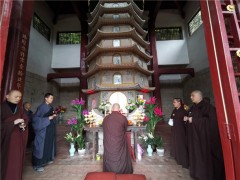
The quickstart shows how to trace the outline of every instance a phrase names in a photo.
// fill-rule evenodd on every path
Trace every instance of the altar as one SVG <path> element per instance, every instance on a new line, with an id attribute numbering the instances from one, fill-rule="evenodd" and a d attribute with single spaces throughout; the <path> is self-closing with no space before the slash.
<path id="1" fill-rule="evenodd" d="M 93 138 L 92 139 L 92 143 L 93 147 L 92 154 L 93 161 L 95 161 L 96 157 L 96 151 L 99 149 L 96 147 L 97 137 L 98 139 L 97 134 L 99 132 L 103 132 L 103 127 L 101 126 L 92 127 L 88 126 L 84 126 L 84 130 L 88 131 L 88 132 L 92 133 Z M 136 158 L 137 150 L 137 133 L 140 131 L 142 131 L 146 129 L 146 126 L 128 126 L 127 131 L 132 133 L 133 135 L 133 143 L 134 155 Z"/>

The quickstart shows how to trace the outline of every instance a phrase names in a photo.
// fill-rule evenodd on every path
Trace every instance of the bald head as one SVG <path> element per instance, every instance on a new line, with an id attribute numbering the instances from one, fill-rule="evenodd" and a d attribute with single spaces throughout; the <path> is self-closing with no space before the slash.
<path id="1" fill-rule="evenodd" d="M 11 92 L 10 90 L 6 96 L 7 101 L 13 103 L 14 104 L 18 104 L 20 101 L 22 97 L 22 93 L 18 90 L 11 90 Z"/>
<path id="2" fill-rule="evenodd" d="M 196 90 L 191 93 L 191 98 L 192 102 L 197 104 L 202 101 L 203 97 L 202 92 L 198 90 Z"/>
<path id="3" fill-rule="evenodd" d="M 118 103 L 114 103 L 112 107 L 112 111 L 119 111 L 120 109 L 120 105 Z"/>

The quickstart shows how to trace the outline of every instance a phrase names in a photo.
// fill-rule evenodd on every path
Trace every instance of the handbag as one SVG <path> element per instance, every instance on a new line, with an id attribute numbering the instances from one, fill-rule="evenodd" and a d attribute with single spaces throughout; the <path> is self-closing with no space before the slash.
<path id="1" fill-rule="evenodd" d="M 173 119 L 170 118 L 168 122 L 169 125 L 172 126 L 173 126 Z"/>

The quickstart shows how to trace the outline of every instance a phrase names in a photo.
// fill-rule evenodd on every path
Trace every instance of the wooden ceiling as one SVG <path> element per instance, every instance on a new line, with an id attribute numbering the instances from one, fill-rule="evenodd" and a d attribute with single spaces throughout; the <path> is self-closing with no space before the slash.
<path id="1" fill-rule="evenodd" d="M 87 17 L 87 13 L 91 12 L 94 9 L 98 2 L 97 0 L 92 0 L 90 1 L 90 5 L 88 7 L 88 0 L 83 0 L 75 1 L 77 0 L 67 1 L 56 1 L 46 0 L 46 2 L 54 14 L 53 23 L 56 24 L 59 16 L 61 15 L 72 14 L 77 14 L 81 21 L 82 20 L 86 20 Z M 173 0 L 173 1 L 168 0 L 164 0 L 160 1 L 160 0 L 156 1 L 148 0 L 144 0 L 144 5 L 142 0 L 135 0 L 134 2 L 142 9 L 144 8 L 145 11 L 151 12 L 155 12 L 155 14 L 159 11 L 165 9 L 177 9 L 184 19 L 184 15 L 183 8 L 186 3 L 186 1 Z"/>

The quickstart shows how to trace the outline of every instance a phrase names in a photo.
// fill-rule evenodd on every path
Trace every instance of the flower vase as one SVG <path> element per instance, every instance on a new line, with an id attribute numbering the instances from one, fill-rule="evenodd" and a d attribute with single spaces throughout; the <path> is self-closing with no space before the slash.
<path id="1" fill-rule="evenodd" d="M 151 146 L 152 145 L 148 145 L 147 152 L 148 152 L 148 156 L 152 156 L 153 150 Z"/>
<path id="2" fill-rule="evenodd" d="M 70 156 L 74 156 L 75 150 L 74 143 L 70 143 L 70 149 L 69 150 Z"/>
<path id="3" fill-rule="evenodd" d="M 78 149 L 78 154 L 81 156 L 85 155 L 85 149 Z"/>
<path id="4" fill-rule="evenodd" d="M 61 112 L 60 112 L 58 116 L 58 123 L 61 124 L 62 124 L 63 118 L 63 116 Z"/>
<path id="5" fill-rule="evenodd" d="M 141 111 L 142 113 L 144 108 L 143 105 L 139 105 L 138 110 L 139 108 L 140 113 Z"/>

